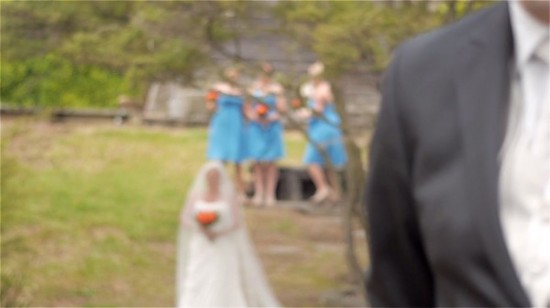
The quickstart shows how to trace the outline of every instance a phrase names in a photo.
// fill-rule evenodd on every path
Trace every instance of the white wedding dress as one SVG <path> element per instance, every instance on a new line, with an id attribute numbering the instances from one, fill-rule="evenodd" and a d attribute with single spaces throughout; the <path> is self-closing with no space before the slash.
<path id="1" fill-rule="evenodd" d="M 207 202 L 199 199 L 188 203 L 183 212 L 183 223 L 180 228 L 178 254 L 177 293 L 177 307 L 275 307 L 279 305 L 271 291 L 247 233 L 241 211 L 228 201 L 222 199 L 214 202 Z M 194 219 L 197 213 L 204 210 L 218 212 L 218 220 L 209 227 L 213 231 L 217 232 L 232 231 L 217 237 L 214 241 L 210 241 L 200 230 L 199 224 Z"/>

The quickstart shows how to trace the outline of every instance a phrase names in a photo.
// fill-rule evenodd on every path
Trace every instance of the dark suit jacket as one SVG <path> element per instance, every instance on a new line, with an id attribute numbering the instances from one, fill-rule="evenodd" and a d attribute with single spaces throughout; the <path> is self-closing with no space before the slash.
<path id="1" fill-rule="evenodd" d="M 510 70 L 513 59 L 513 40 L 507 2 L 502 2 L 465 18 L 457 23 L 408 41 L 397 50 L 384 82 L 382 106 L 370 154 L 371 159 L 366 199 L 371 265 L 367 283 L 369 299 L 374 306 L 529 306 L 529 300 L 519 281 L 505 243 L 500 223 L 498 192 L 499 167 L 498 154 L 504 139 L 509 101 Z"/>

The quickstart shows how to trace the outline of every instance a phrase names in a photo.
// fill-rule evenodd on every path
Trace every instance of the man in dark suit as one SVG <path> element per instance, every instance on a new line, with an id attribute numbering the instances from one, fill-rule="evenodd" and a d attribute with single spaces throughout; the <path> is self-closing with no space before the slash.
<path id="1" fill-rule="evenodd" d="M 550 306 L 550 142 L 550 103 L 548 91 L 548 35 L 550 7 L 548 1 L 518 3 L 510 1 L 499 3 L 465 18 L 457 23 L 408 41 L 398 49 L 384 79 L 383 100 L 370 154 L 370 163 L 366 200 L 371 266 L 367 279 L 368 298 L 373 306 Z"/>

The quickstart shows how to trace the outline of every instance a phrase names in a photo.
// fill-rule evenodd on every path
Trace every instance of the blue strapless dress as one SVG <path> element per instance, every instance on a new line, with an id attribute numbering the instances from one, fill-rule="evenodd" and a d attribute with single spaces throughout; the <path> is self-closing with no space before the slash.
<path id="1" fill-rule="evenodd" d="M 249 137 L 248 140 L 249 158 L 255 161 L 264 162 L 272 162 L 283 158 L 285 154 L 283 138 L 283 126 L 280 121 L 276 121 L 265 124 L 255 121 L 251 121 L 249 126 L 248 133 Z M 269 107 L 269 113 L 276 113 L 276 96 L 271 94 L 263 97 L 261 92 L 255 92 L 254 96 L 258 98 Z"/>
<path id="2" fill-rule="evenodd" d="M 308 134 L 312 141 L 321 146 L 326 152 L 332 164 L 336 167 L 343 167 L 347 161 L 347 155 L 344 147 L 341 129 L 340 128 L 341 120 L 335 108 L 334 104 L 327 104 L 324 109 L 323 114 L 330 124 L 324 119 L 317 117 L 313 117 L 309 120 L 308 129 Z M 322 166 L 326 165 L 323 157 L 316 147 L 309 143 L 306 148 L 303 160 L 304 164 L 317 164 Z M 314 105 L 311 99 L 308 103 L 310 107 Z"/>
<path id="3" fill-rule="evenodd" d="M 220 94 L 217 101 L 217 109 L 211 120 L 209 128 L 209 134 L 207 156 L 208 160 L 217 160 L 227 162 L 240 163 L 247 159 L 247 125 L 242 110 L 244 102 L 244 97 L 224 94 Z"/>

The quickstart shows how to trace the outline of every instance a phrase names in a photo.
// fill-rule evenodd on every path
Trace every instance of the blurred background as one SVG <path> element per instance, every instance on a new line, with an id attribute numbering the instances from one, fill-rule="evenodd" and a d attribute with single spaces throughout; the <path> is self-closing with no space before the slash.
<path id="1" fill-rule="evenodd" d="M 337 97 L 336 105 L 343 118 L 350 162 L 346 176 L 349 184 L 347 201 L 338 209 L 316 213 L 297 211 L 290 206 L 270 211 L 247 210 L 249 229 L 275 292 L 285 306 L 344 306 L 365 305 L 361 278 L 368 265 L 361 198 L 369 139 L 380 100 L 379 87 L 384 69 L 391 59 L 393 50 L 405 39 L 453 21 L 488 4 L 483 1 L 415 1 L 393 0 L 354 2 L 218 1 L 161 2 L 99 1 L 1 2 L 1 208 L 2 306 L 169 306 L 174 304 L 175 241 L 179 209 L 195 173 L 205 161 L 208 115 L 203 100 L 207 87 L 219 78 L 223 67 L 236 64 L 244 69 L 245 80 L 255 78 L 259 62 L 271 62 L 276 70 L 276 78 L 291 96 L 305 79 L 307 66 L 317 60 L 324 62 Z M 298 171 L 306 141 L 302 133 L 289 127 L 285 134 L 287 156 L 280 165 Z"/>

